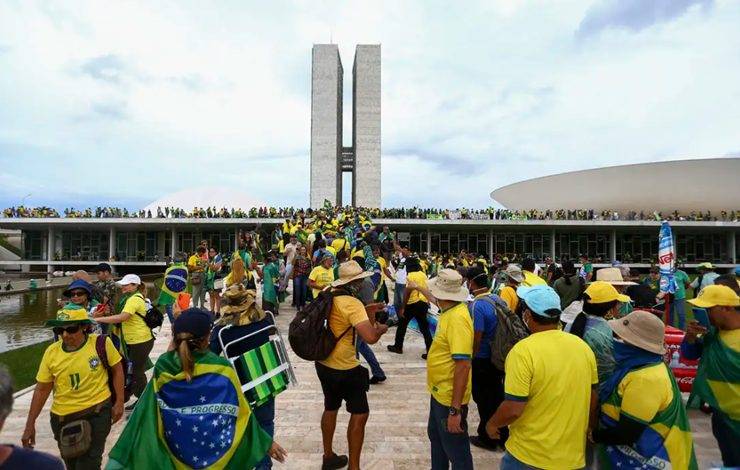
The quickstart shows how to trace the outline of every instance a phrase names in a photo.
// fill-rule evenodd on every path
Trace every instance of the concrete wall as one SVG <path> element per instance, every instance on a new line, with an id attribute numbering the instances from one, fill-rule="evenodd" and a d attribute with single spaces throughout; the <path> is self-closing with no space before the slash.
<path id="1" fill-rule="evenodd" d="M 357 45 L 353 70 L 353 144 L 355 151 L 355 175 L 353 187 L 353 198 L 355 206 L 370 207 L 380 207 L 381 203 L 381 45 Z"/>
<path id="2" fill-rule="evenodd" d="M 337 204 L 341 199 L 341 175 L 339 158 L 341 154 L 342 140 L 342 94 L 343 72 L 337 44 L 318 44 L 313 46 L 312 55 L 311 136 L 310 206 L 314 208 L 321 207 L 325 199 Z"/>

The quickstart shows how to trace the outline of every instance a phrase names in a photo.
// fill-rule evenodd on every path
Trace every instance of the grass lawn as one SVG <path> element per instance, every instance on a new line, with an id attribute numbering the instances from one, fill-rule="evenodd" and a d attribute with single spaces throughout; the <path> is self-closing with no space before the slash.
<path id="1" fill-rule="evenodd" d="M 43 342 L 9 351 L 0 354 L 0 363 L 7 368 L 14 380 L 14 389 L 17 391 L 25 388 L 35 383 L 35 377 L 42 357 L 45 350 L 52 341 Z"/>

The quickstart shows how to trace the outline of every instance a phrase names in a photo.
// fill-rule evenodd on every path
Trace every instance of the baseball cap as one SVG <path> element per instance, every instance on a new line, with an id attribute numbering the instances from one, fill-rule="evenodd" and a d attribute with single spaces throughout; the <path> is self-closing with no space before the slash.
<path id="1" fill-rule="evenodd" d="M 127 274 L 120 280 L 115 283 L 122 286 L 127 285 L 134 284 L 139 285 L 142 283 L 140 278 L 138 275 L 132 274 Z"/>
<path id="2" fill-rule="evenodd" d="M 584 293 L 588 295 L 589 299 L 587 302 L 593 304 L 597 304 L 609 302 L 616 300 L 622 302 L 630 302 L 631 298 L 625 294 L 620 294 L 612 284 L 604 281 L 596 281 L 591 283 L 590 283 Z"/>
<path id="3" fill-rule="evenodd" d="M 517 296 L 523 300 L 531 311 L 541 316 L 550 318 L 558 316 L 561 314 L 560 298 L 556 292 L 550 287 L 546 285 L 536 285 L 531 287 L 521 286 L 516 289 Z"/>
<path id="4" fill-rule="evenodd" d="M 94 272 L 104 272 L 102 271 L 108 272 L 112 272 L 112 270 L 111 266 L 107 263 L 100 263 L 94 268 Z"/>
<path id="5" fill-rule="evenodd" d="M 689 299 L 688 302 L 700 308 L 709 308 L 717 306 L 737 307 L 740 306 L 740 297 L 729 287 L 722 285 L 709 285 L 702 290 L 697 298 Z"/>
<path id="6" fill-rule="evenodd" d="M 211 314 L 207 311 L 202 309 L 193 307 L 182 312 L 175 320 L 173 327 L 175 335 L 182 333 L 190 333 L 196 338 L 200 338 L 206 336 L 210 332 L 213 321 Z"/>

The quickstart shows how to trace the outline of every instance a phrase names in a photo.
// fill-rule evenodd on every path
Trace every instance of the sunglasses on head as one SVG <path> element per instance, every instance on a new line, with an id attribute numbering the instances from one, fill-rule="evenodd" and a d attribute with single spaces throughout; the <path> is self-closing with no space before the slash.
<path id="1" fill-rule="evenodd" d="M 76 290 L 70 292 L 70 297 L 85 296 L 87 295 L 87 292 L 83 290 Z"/>
<path id="2" fill-rule="evenodd" d="M 61 336 L 63 332 L 65 332 L 69 334 L 74 334 L 78 332 L 80 330 L 81 326 L 78 324 L 73 326 L 65 327 L 57 327 L 53 328 L 53 332 L 58 336 Z"/>

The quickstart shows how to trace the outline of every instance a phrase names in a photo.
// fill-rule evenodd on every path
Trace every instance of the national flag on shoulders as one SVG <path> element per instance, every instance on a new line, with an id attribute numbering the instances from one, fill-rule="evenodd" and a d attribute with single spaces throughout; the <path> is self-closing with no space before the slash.
<path id="1" fill-rule="evenodd" d="M 236 374 L 227 361 L 209 351 L 194 354 L 194 372 L 191 382 L 186 381 L 177 353 L 170 351 L 162 355 L 156 363 L 153 377 L 137 404 L 122 434 L 109 454 L 108 470 L 130 469 L 135 470 L 163 470 L 193 468 L 232 469 L 251 469 L 265 456 L 273 439 L 260 428 L 244 397 Z"/>

